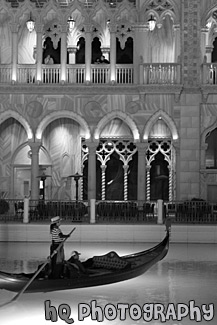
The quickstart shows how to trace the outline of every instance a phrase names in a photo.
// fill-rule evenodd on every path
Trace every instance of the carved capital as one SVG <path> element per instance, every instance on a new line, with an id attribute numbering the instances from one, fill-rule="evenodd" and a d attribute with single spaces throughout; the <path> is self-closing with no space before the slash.
<path id="1" fill-rule="evenodd" d="M 86 143 L 88 147 L 89 153 L 89 155 L 95 154 L 96 153 L 97 145 L 98 147 L 98 142 L 92 141 L 88 142 L 90 141 L 86 140 Z"/>
<path id="2" fill-rule="evenodd" d="M 205 50 L 206 48 L 206 53 L 212 53 L 213 49 L 213 45 L 210 45 L 206 46 Z"/>
<path id="3" fill-rule="evenodd" d="M 202 97 L 202 101 L 203 103 L 207 103 L 207 101 L 209 93 L 202 90 L 201 89 Z"/>
<path id="4" fill-rule="evenodd" d="M 41 142 L 33 142 L 29 141 L 28 143 L 31 149 L 31 154 L 36 155 L 38 154 L 41 146 Z"/>
<path id="5" fill-rule="evenodd" d="M 10 24 L 10 28 L 12 33 L 18 33 L 19 28 L 19 24 L 15 22 L 11 23 Z"/>
<path id="6" fill-rule="evenodd" d="M 117 25 L 113 23 L 112 24 L 111 22 L 109 27 L 110 33 L 116 33 L 117 31 Z"/>
<path id="7" fill-rule="evenodd" d="M 88 23 L 89 24 L 85 24 L 84 27 L 85 33 L 92 33 L 93 29 L 93 28 L 92 24 Z"/>
<path id="8" fill-rule="evenodd" d="M 147 142 L 140 142 L 136 143 L 136 145 L 138 152 L 139 155 L 145 154 L 147 149 L 148 149 L 149 143 Z"/>
<path id="9" fill-rule="evenodd" d="M 61 32 L 63 33 L 67 33 L 68 31 L 68 24 L 61 24 Z"/>
<path id="10" fill-rule="evenodd" d="M 76 47 L 74 46 L 71 46 L 67 47 L 68 54 L 69 53 L 76 53 L 77 51 L 77 45 Z"/>
<path id="11" fill-rule="evenodd" d="M 36 33 L 43 33 L 44 25 L 41 23 L 37 23 L 36 21 L 35 28 Z"/>

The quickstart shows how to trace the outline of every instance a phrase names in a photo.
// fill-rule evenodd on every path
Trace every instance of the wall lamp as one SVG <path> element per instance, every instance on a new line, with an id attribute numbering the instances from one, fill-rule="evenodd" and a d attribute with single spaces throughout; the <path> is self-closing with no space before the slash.
<path id="1" fill-rule="evenodd" d="M 156 25 L 156 21 L 154 17 L 151 15 L 148 21 L 149 29 L 151 31 L 153 31 L 154 30 Z"/>
<path id="2" fill-rule="evenodd" d="M 32 19 L 31 12 L 30 13 L 30 18 L 26 23 L 26 25 L 30 33 L 34 30 L 35 24 L 34 20 Z"/>
<path id="3" fill-rule="evenodd" d="M 71 34 L 73 30 L 75 25 L 75 20 L 70 16 L 67 21 L 69 29 L 69 31 Z"/>

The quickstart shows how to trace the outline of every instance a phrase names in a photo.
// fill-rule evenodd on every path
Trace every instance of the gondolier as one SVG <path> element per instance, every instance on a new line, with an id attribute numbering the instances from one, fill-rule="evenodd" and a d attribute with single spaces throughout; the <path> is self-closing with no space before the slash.
<path id="1" fill-rule="evenodd" d="M 50 256 L 57 249 L 60 243 L 64 241 L 65 237 L 66 238 L 70 236 L 68 235 L 63 234 L 60 228 L 59 229 L 61 218 L 58 216 L 51 218 L 50 233 L 52 238 L 52 242 L 50 248 Z M 54 278 L 60 278 L 63 271 L 64 255 L 64 247 L 62 246 L 57 253 L 52 257 L 51 262 L 51 277 Z"/>

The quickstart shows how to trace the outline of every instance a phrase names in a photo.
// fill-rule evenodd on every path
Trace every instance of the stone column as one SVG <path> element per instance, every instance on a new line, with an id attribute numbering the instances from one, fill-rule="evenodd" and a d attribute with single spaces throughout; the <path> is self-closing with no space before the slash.
<path id="1" fill-rule="evenodd" d="M 105 60 L 106 58 L 109 62 L 110 60 L 110 48 L 108 47 L 103 47 L 105 48 L 101 48 L 102 54 L 103 55 L 105 56 Z"/>
<path id="2" fill-rule="evenodd" d="M 85 66 L 86 74 L 85 79 L 87 83 L 90 82 L 91 82 L 91 68 L 92 50 L 91 52 L 92 46 L 92 25 L 90 24 L 85 26 Z"/>
<path id="3" fill-rule="evenodd" d="M 209 28 L 205 27 L 203 28 L 201 28 L 201 54 L 204 61 L 204 56 L 206 56 L 206 46 L 207 46 L 209 42 L 208 43 Z M 205 60 L 207 63 L 207 58 Z"/>
<path id="4" fill-rule="evenodd" d="M 205 53 L 207 60 L 206 58 L 207 62 L 207 63 L 211 63 L 212 52 L 213 50 L 213 45 L 207 45 L 206 48 L 206 53 L 205 51 L 206 55 Z"/>
<path id="5" fill-rule="evenodd" d="M 181 48 L 182 46 L 182 72 L 183 78 L 182 83 L 187 87 L 198 87 L 200 80 L 200 67 L 201 63 L 198 59 L 198 49 L 199 51 L 201 46 L 199 34 L 201 33 L 200 28 L 200 21 L 198 13 L 200 12 L 200 2 L 197 0 L 182 0 L 181 11 L 182 9 L 181 15 L 182 19 L 181 23 L 182 29 Z"/>
<path id="6" fill-rule="evenodd" d="M 139 42 L 141 42 L 139 29 L 138 29 L 136 25 L 134 29 L 133 46 L 133 83 L 138 85 L 140 77 L 139 79 L 140 66 L 139 63 L 140 63 L 140 59 L 138 53 L 139 46 Z"/>
<path id="7" fill-rule="evenodd" d="M 92 142 L 87 143 L 89 151 L 88 162 L 88 200 L 95 199 L 96 199 L 96 149 L 98 145 L 98 143 Z"/>
<path id="8" fill-rule="evenodd" d="M 67 55 L 67 35 L 68 27 L 65 23 L 64 25 L 62 25 L 61 42 L 61 75 L 61 81 L 65 82 L 66 80 L 67 82 L 66 73 Z"/>
<path id="9" fill-rule="evenodd" d="M 137 185 L 137 200 L 140 201 L 145 201 L 146 197 L 146 161 L 145 163 L 146 155 L 146 150 L 148 146 L 148 143 L 138 143 L 136 144 L 138 151 L 138 166 Z"/>
<path id="10" fill-rule="evenodd" d="M 174 142 L 173 145 L 175 152 L 175 165 L 173 166 L 174 170 L 173 189 L 173 200 L 180 200 L 180 171 L 181 173 L 180 164 L 180 143 L 178 142 Z"/>
<path id="11" fill-rule="evenodd" d="M 175 45 L 174 43 L 175 51 L 175 62 L 178 62 L 179 60 L 180 54 L 181 56 L 180 49 L 180 25 L 174 25 L 174 29 Z"/>
<path id="12" fill-rule="evenodd" d="M 76 63 L 75 58 L 76 60 L 76 55 L 77 47 L 69 46 L 67 49 L 67 50 L 69 54 L 69 64 L 74 64 Z"/>
<path id="13" fill-rule="evenodd" d="M 31 199 L 34 200 L 38 200 L 39 196 L 39 178 L 36 177 L 39 175 L 39 150 L 41 146 L 41 143 L 35 142 L 29 142 L 29 145 L 31 149 Z"/>
<path id="14" fill-rule="evenodd" d="M 110 25 L 110 48 L 111 46 L 110 53 L 110 80 L 111 82 L 115 82 L 116 80 L 116 26 L 112 25 Z"/>
<path id="15" fill-rule="evenodd" d="M 12 59 L 12 81 L 16 82 L 17 80 L 17 72 L 18 54 L 18 35 L 19 25 L 16 23 L 11 23 L 10 28 L 11 26 L 12 38 L 12 51 L 11 55 Z"/>
<path id="16" fill-rule="evenodd" d="M 42 41 L 43 29 L 43 25 L 41 24 L 36 24 L 36 27 L 35 27 L 37 35 L 36 54 L 36 80 L 39 82 L 41 82 L 43 78 L 42 75 Z"/>

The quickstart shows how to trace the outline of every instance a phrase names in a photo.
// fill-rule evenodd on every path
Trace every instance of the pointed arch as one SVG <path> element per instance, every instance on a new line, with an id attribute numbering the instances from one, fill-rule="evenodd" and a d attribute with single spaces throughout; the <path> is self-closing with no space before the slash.
<path id="1" fill-rule="evenodd" d="M 203 147 L 205 144 L 207 135 L 213 131 L 217 128 L 217 121 L 215 121 L 215 122 L 204 130 L 201 135 L 201 146 Z"/>
<path id="2" fill-rule="evenodd" d="M 180 4 L 176 3 L 172 1 L 171 0 L 167 1 L 167 5 L 165 7 L 165 1 L 161 3 L 156 1 L 154 1 L 155 3 L 154 9 L 152 5 L 153 1 L 153 0 L 145 0 L 142 5 L 140 11 L 140 17 L 142 17 L 142 21 L 147 22 L 147 21 L 151 14 L 155 16 L 158 20 L 162 20 L 167 14 L 169 14 L 173 20 L 175 25 L 181 24 L 180 23 Z"/>
<path id="3" fill-rule="evenodd" d="M 65 111 L 67 110 L 63 110 L 58 112 L 53 112 L 45 117 L 38 126 L 37 130 L 36 131 L 36 138 L 41 140 L 43 132 L 48 125 L 49 124 L 55 120 L 61 118 L 68 118 L 76 121 L 77 122 L 78 122 L 85 132 L 84 138 L 88 139 L 91 137 L 91 133 L 88 125 L 84 119 L 79 115 L 73 112 Z"/>
<path id="4" fill-rule="evenodd" d="M 16 158 L 19 152 L 25 148 L 25 147 L 29 147 L 29 151 L 31 151 L 31 148 L 29 143 L 31 142 L 27 141 L 25 142 L 16 148 L 12 155 L 11 161 L 11 165 L 14 166 Z M 40 146 L 39 155 L 39 156 L 40 157 L 40 150 L 41 152 L 44 156 L 45 156 L 47 161 L 49 165 L 52 165 L 52 160 L 49 153 L 45 147 L 44 146 Z M 31 165 L 31 162 L 28 164 Z M 40 161 L 39 162 L 40 165 Z M 41 158 L 38 159 L 41 160 L 39 159 Z"/>
<path id="5" fill-rule="evenodd" d="M 168 126 L 171 131 L 172 137 L 173 140 L 177 140 L 179 137 L 176 125 L 175 124 L 171 117 L 164 111 L 162 110 L 160 110 L 153 114 L 146 124 L 144 130 L 143 139 L 146 140 L 148 139 L 150 133 L 152 128 L 156 121 L 160 118 L 164 119 L 163 120 Z"/>
<path id="6" fill-rule="evenodd" d="M 138 129 L 135 123 L 130 116 L 123 112 L 115 111 L 117 112 L 113 112 L 109 113 L 102 118 L 99 122 L 94 133 L 94 139 L 98 139 L 106 124 L 112 120 L 116 118 L 118 118 L 125 122 L 129 127 L 133 134 L 134 141 L 137 142 L 140 138 L 139 130 Z"/>
<path id="7" fill-rule="evenodd" d="M 19 122 L 24 128 L 27 134 L 28 139 L 32 139 L 33 137 L 33 132 L 28 122 L 18 113 L 12 110 L 8 110 L 0 114 L 0 124 L 1 124 L 6 120 L 10 118 L 14 118 L 15 120 L 19 121 Z"/>

